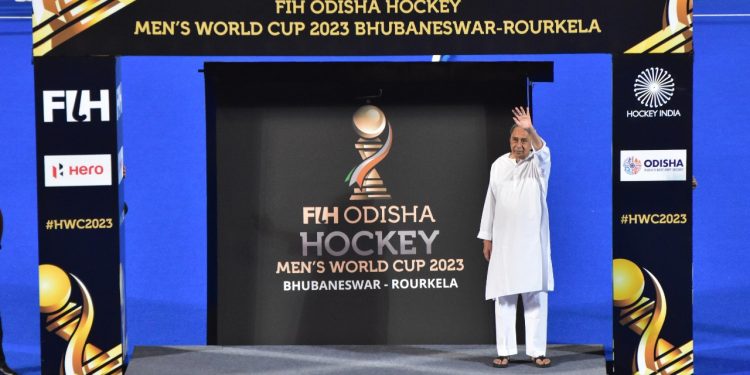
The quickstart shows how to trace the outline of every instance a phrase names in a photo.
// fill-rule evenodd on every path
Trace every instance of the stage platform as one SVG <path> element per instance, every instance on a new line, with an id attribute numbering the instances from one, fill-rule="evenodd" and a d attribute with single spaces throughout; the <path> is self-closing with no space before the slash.
<path id="1" fill-rule="evenodd" d="M 161 375 L 210 374 L 257 374 L 270 375 L 345 374 L 349 375 L 418 374 L 549 374 L 601 375 L 606 373 L 603 347 L 599 345 L 549 345 L 548 355 L 553 361 L 553 367 L 545 369 L 536 368 L 525 354 L 513 356 L 509 368 L 499 369 L 491 367 L 491 360 L 494 356 L 494 345 L 402 345 L 380 346 L 298 346 L 136 346 L 127 371 L 127 375 L 157 374 Z M 521 345 L 518 353 L 524 353 Z"/>

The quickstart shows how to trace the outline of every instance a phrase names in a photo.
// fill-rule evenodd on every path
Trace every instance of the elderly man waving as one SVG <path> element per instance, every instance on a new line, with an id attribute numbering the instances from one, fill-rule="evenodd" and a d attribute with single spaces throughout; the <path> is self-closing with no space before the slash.
<path id="1" fill-rule="evenodd" d="M 491 166 L 490 179 L 478 237 L 483 240 L 483 253 L 489 263 L 486 286 L 486 299 L 495 299 L 496 331 L 498 357 L 493 360 L 493 367 L 507 367 L 511 355 L 517 354 L 515 326 L 516 306 L 518 295 L 523 299 L 526 334 L 526 353 L 537 367 L 550 367 L 551 361 L 546 356 L 547 326 L 547 292 L 553 290 L 554 286 L 550 252 L 548 207 L 546 201 L 551 162 L 549 149 L 532 124 L 528 108 L 517 107 L 512 110 L 514 123 L 510 136 L 510 152 L 499 157 Z"/>

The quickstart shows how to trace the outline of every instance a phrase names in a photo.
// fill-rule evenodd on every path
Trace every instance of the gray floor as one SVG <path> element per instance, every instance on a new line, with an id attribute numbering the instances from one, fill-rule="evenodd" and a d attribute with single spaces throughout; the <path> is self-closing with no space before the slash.
<path id="1" fill-rule="evenodd" d="M 377 374 L 572 374 L 580 375 L 606 374 L 602 345 L 552 345 L 548 347 L 548 355 L 553 361 L 552 368 L 542 369 L 534 367 L 529 358 L 523 355 L 512 356 L 510 366 L 502 370 L 489 366 L 494 354 L 494 347 L 490 345 L 394 345 L 390 346 L 168 346 L 140 346 L 135 348 L 126 375 L 155 374 L 163 375 L 180 374 L 261 374 L 265 375 L 350 374 L 354 375 Z M 524 353 L 521 346 L 518 353 Z"/>

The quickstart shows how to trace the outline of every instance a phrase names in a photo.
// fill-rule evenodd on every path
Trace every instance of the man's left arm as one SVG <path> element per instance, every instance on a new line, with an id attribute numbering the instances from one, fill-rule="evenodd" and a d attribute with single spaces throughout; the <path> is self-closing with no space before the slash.
<path id="1" fill-rule="evenodd" d="M 540 150 L 544 147 L 544 143 L 542 139 L 536 131 L 536 130 L 533 126 L 528 129 L 527 130 L 534 151 L 538 151 Z"/>

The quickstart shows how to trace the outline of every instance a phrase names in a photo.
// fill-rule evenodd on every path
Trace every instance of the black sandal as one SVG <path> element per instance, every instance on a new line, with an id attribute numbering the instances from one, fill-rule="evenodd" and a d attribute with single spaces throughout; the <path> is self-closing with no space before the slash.
<path id="1" fill-rule="evenodd" d="M 504 368 L 508 367 L 509 361 L 509 357 L 507 356 L 497 356 L 492 362 L 493 367 L 498 368 Z M 500 363 L 497 362 L 499 359 Z"/>
<path id="2" fill-rule="evenodd" d="M 551 366 L 551 360 L 542 354 L 541 356 L 535 357 L 533 359 L 533 363 L 534 363 L 536 367 L 543 368 L 547 368 Z M 545 359 L 546 360 L 550 361 L 545 363 Z"/>

